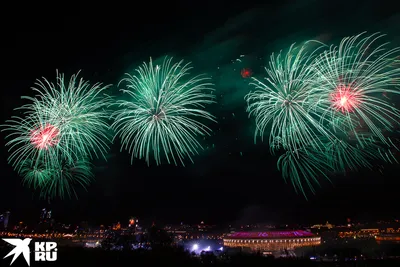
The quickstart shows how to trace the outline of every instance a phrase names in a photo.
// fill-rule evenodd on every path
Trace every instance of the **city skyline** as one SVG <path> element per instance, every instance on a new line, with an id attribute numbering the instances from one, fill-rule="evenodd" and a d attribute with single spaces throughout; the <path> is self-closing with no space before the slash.
<path id="1" fill-rule="evenodd" d="M 130 165 L 130 155 L 117 145 L 112 146 L 106 160 L 94 160 L 95 181 L 88 187 L 88 191 L 79 190 L 79 200 L 38 200 L 38 194 L 21 184 L 21 179 L 5 161 L 8 154 L 4 139 L 5 133 L 1 133 L 2 161 L 2 184 L 0 188 L 0 214 L 10 209 L 12 216 L 35 220 L 37 211 L 51 205 L 55 217 L 62 221 L 75 220 L 99 222 L 107 222 L 116 218 L 127 218 L 132 215 L 160 221 L 213 221 L 217 223 L 239 222 L 249 220 L 304 223 L 343 220 L 350 217 L 368 220 L 398 218 L 400 214 L 397 203 L 399 165 L 391 165 L 371 170 L 366 169 L 332 177 L 332 184 L 324 180 L 314 196 L 310 195 L 307 202 L 301 194 L 296 194 L 290 183 L 286 184 L 276 169 L 276 157 L 270 156 L 268 144 L 258 141 L 254 146 L 253 137 L 254 122 L 247 119 L 244 105 L 235 104 L 228 107 L 213 106 L 212 110 L 218 118 L 219 124 L 214 127 L 215 136 L 205 145 L 217 147 L 211 152 L 207 149 L 194 158 L 195 164 L 188 163 L 186 167 L 167 165 L 148 167 L 143 160 L 136 160 Z M 293 13 L 293 6 L 272 3 L 266 6 L 254 7 L 250 2 L 237 7 L 230 7 L 220 4 L 204 3 L 195 10 L 191 6 L 181 7 L 185 12 L 171 6 L 171 10 L 158 18 L 169 24 L 141 20 L 124 10 L 119 21 L 91 21 L 103 8 L 97 7 L 99 12 L 90 8 L 92 15 L 82 10 L 49 19 L 56 21 L 50 26 L 45 19 L 35 21 L 29 26 L 12 25 L 14 32 L 7 35 L 6 60 L 7 70 L 3 73 L 5 82 L 2 98 L 2 123 L 14 113 L 13 108 L 23 103 L 20 99 L 20 95 L 32 95 L 30 88 L 38 77 L 55 77 L 56 68 L 70 75 L 82 69 L 82 75 L 90 81 L 117 84 L 122 75 L 150 57 L 159 58 L 165 55 L 175 56 L 193 62 L 194 66 L 206 71 L 214 65 L 212 58 L 205 60 L 198 59 L 209 50 L 217 47 L 232 49 L 219 64 L 232 68 L 232 84 L 225 85 L 224 98 L 234 98 L 236 91 L 249 81 L 241 76 L 240 68 L 251 68 L 254 75 L 259 76 L 269 54 L 280 49 L 282 43 L 288 46 L 293 42 L 300 42 L 307 38 L 321 36 L 330 40 L 367 30 L 373 32 L 379 29 L 389 34 L 399 30 L 399 17 L 394 15 L 394 8 L 389 5 L 377 8 L 372 0 L 363 4 L 364 9 L 370 10 L 367 17 L 361 13 L 353 14 L 359 22 L 354 24 L 352 20 L 327 14 L 327 18 L 320 18 L 319 14 L 332 8 L 321 3 L 299 5 L 295 7 L 311 10 L 308 19 L 304 20 Z M 288 15 L 287 26 L 275 27 L 276 13 Z M 245 57 L 241 66 L 232 64 L 242 53 Z M 269 20 L 263 24 L 259 22 L 260 15 Z M 342 25 L 351 25 L 344 30 Z M 236 103 L 244 100 L 231 101 Z"/>
<path id="2" fill-rule="evenodd" d="M 181 226 L 191 226 L 204 225 L 208 227 L 222 227 L 257 228 L 262 228 L 266 229 L 273 228 L 281 229 L 304 228 L 325 228 L 362 225 L 367 224 L 375 224 L 390 223 L 399 224 L 400 220 L 397 216 L 383 216 L 377 219 L 353 217 L 335 217 L 330 216 L 323 219 L 312 219 L 295 221 L 273 220 L 259 220 L 249 217 L 246 219 L 221 222 L 220 220 L 214 218 L 207 221 L 202 220 L 198 221 L 191 219 L 188 220 L 184 218 L 180 220 L 174 219 L 167 220 L 165 219 L 155 219 L 155 217 L 140 217 L 140 225 L 145 225 L 172 226 L 176 227 Z M 124 217 L 118 216 L 114 218 L 108 217 L 105 221 L 92 220 L 85 217 L 80 219 L 78 218 L 63 220 L 64 215 L 58 216 L 57 211 L 54 217 L 52 208 L 44 208 L 37 211 L 36 217 L 18 217 L 12 216 L 10 222 L 10 216 L 13 212 L 7 211 L 0 215 L 0 226 L 8 224 L 12 227 L 22 224 L 30 227 L 45 222 L 54 224 L 73 225 L 79 225 L 84 223 L 94 227 L 101 225 L 110 227 L 117 223 L 125 227 L 130 227 L 131 223 L 139 223 L 139 217 L 130 215 Z"/>

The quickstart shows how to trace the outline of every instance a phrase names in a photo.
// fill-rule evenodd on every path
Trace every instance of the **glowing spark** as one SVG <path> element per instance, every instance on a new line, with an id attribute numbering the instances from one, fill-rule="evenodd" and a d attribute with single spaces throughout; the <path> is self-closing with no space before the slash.
<path id="1" fill-rule="evenodd" d="M 351 88 L 351 86 L 339 85 L 331 95 L 331 99 L 333 107 L 337 110 L 339 110 L 343 113 L 347 112 L 351 112 L 356 108 L 358 107 L 360 102 L 360 98 L 358 92 Z"/>
<path id="2" fill-rule="evenodd" d="M 40 126 L 39 128 L 32 131 L 30 139 L 31 143 L 38 149 L 49 149 L 49 147 L 55 146 L 59 141 L 59 132 L 58 128 L 52 125 L 49 124 L 45 126 Z"/>

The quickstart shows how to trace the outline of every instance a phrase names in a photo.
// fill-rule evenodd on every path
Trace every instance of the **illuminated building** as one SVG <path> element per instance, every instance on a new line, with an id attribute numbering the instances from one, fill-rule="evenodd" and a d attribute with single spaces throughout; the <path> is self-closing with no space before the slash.
<path id="1" fill-rule="evenodd" d="M 213 225 L 206 225 L 203 221 L 199 224 L 193 225 L 187 225 L 182 223 L 178 225 L 168 225 L 164 227 L 164 230 L 174 237 L 175 240 L 195 240 L 199 239 L 206 240 L 222 240 L 226 229 L 218 228 Z"/>
<path id="2" fill-rule="evenodd" d="M 135 219 L 134 217 L 131 217 L 129 221 L 129 227 L 134 227 L 135 225 L 136 220 Z"/>
<path id="3" fill-rule="evenodd" d="M 215 229 L 215 225 L 208 225 L 203 222 L 205 221 L 200 221 L 202 222 L 198 225 L 196 225 L 197 231 L 204 232 L 208 232 L 212 230 L 214 227 Z"/>
<path id="4" fill-rule="evenodd" d="M 128 226 L 133 229 L 135 229 L 139 227 L 138 222 L 138 218 L 134 217 L 131 217 L 129 221 L 129 225 Z"/>
<path id="5" fill-rule="evenodd" d="M 9 220 L 10 213 L 8 210 L 5 214 L 3 220 L 4 220 L 3 224 L 4 222 L 4 229 L 7 229 Z"/>
<path id="6" fill-rule="evenodd" d="M 50 220 L 52 216 L 52 212 L 50 209 L 49 211 L 45 208 L 44 207 L 41 211 L 40 218 L 40 222 L 42 223 Z"/>
<path id="7" fill-rule="evenodd" d="M 323 225 L 319 224 L 311 226 L 312 229 L 319 229 L 324 228 L 331 229 L 335 226 L 331 224 L 328 222 L 327 221 L 325 225 Z"/>
<path id="8" fill-rule="evenodd" d="M 228 247 L 235 248 L 249 249 L 253 251 L 269 252 L 273 252 L 285 250 L 292 250 L 296 248 L 302 247 L 317 246 L 321 244 L 321 238 L 316 236 L 309 232 L 300 230 L 296 231 L 280 231 L 258 232 L 238 232 L 230 234 L 223 238 L 224 246 Z"/>
<path id="9" fill-rule="evenodd" d="M 121 230 L 121 225 L 119 221 L 118 223 L 113 225 L 112 229 L 115 230 Z"/>
<path id="10" fill-rule="evenodd" d="M 361 230 L 342 231 L 338 233 L 338 237 L 341 238 L 355 238 L 353 239 L 360 238 L 365 238 L 363 239 L 373 238 L 377 235 L 379 234 L 379 229 L 359 229 Z"/>
<path id="11" fill-rule="evenodd" d="M 132 232 L 142 231 L 141 230 L 141 228 L 138 223 L 139 221 L 137 217 L 130 217 L 128 225 L 128 229 Z"/>
<path id="12" fill-rule="evenodd" d="M 44 208 L 41 210 L 40 217 L 39 225 L 42 225 L 39 228 L 42 230 L 46 230 L 46 228 L 50 227 L 52 222 L 51 217 L 52 217 L 52 213 L 51 210 L 46 210 L 48 209 Z"/>
<path id="13" fill-rule="evenodd" d="M 391 244 L 400 244 L 400 233 L 387 233 L 385 234 L 381 234 L 377 236 L 376 235 L 376 240 L 378 244 L 386 244 L 384 243 Z"/>
<path id="14" fill-rule="evenodd" d="M 0 214 L 0 222 L 3 222 L 4 228 L 5 229 L 7 229 L 8 225 L 9 218 L 10 212 L 8 211 L 4 214 Z"/>

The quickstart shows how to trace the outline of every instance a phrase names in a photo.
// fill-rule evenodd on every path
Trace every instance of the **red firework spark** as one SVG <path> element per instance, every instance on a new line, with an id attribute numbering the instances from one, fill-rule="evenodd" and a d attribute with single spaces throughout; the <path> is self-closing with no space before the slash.
<path id="1" fill-rule="evenodd" d="M 252 76 L 252 70 L 248 68 L 243 68 L 241 71 L 241 76 L 244 78 L 248 78 Z"/>
<path id="2" fill-rule="evenodd" d="M 339 110 L 344 113 L 346 112 L 350 112 L 354 111 L 354 109 L 358 107 L 359 103 L 360 103 L 359 94 L 355 89 L 350 86 L 352 85 L 345 85 L 341 84 L 336 87 L 335 91 L 331 94 L 331 100 L 333 104 L 333 107 L 337 110 Z"/>
<path id="3" fill-rule="evenodd" d="M 47 124 L 45 127 L 41 126 L 31 132 L 30 139 L 31 143 L 38 149 L 47 149 L 55 145 L 59 142 L 59 129 L 53 125 Z"/>

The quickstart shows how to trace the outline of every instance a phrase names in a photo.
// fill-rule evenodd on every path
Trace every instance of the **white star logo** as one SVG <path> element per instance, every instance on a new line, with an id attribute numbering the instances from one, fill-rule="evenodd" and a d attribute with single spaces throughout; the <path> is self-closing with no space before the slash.
<path id="1" fill-rule="evenodd" d="M 20 239 L 9 239 L 5 238 L 7 239 L 2 239 L 6 242 L 16 247 L 3 258 L 5 258 L 10 257 L 8 256 L 15 255 L 14 256 L 10 264 L 10 267 L 12 264 L 21 253 L 25 259 L 26 263 L 27 261 L 28 266 L 30 266 L 30 250 L 29 245 L 32 239 L 30 238 L 25 238 L 24 240 Z"/>

